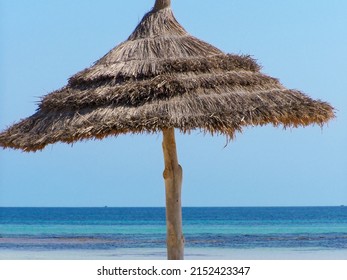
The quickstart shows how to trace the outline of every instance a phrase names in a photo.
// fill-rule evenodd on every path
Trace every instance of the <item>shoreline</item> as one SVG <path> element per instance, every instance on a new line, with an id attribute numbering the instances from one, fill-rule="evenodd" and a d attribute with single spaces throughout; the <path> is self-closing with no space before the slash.
<path id="1" fill-rule="evenodd" d="M 185 260 L 347 260 L 347 249 L 334 249 L 308 248 L 267 248 L 245 249 L 206 248 L 185 248 Z M 51 251 L 45 250 L 0 250 L 0 260 L 166 260 L 166 248 L 149 248 L 123 249 L 113 250 L 55 250 Z"/>

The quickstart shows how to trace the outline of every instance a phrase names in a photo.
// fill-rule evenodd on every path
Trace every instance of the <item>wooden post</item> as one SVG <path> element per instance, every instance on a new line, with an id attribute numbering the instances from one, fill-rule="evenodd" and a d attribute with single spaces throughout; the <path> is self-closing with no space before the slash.
<path id="1" fill-rule="evenodd" d="M 174 128 L 172 128 L 163 130 L 163 149 L 165 165 L 163 176 L 165 180 L 166 196 L 166 212 L 167 234 L 167 252 L 169 260 L 183 260 L 184 256 L 184 238 L 182 228 L 182 211 L 181 200 L 182 178 L 182 169 L 178 162 L 175 139 L 175 135 Z"/>

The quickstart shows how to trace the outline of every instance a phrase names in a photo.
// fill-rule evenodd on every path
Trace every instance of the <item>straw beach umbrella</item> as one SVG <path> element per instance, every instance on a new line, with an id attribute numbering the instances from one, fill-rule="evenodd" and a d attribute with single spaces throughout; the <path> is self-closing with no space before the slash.
<path id="1" fill-rule="evenodd" d="M 251 57 L 227 54 L 215 47 L 188 34 L 176 20 L 170 7 L 170 0 L 156 0 L 154 8 L 147 13 L 127 40 L 114 48 L 92 66 L 72 76 L 66 86 L 43 97 L 35 114 L 8 128 L 0 134 L 0 145 L 5 148 L 21 149 L 27 152 L 42 150 L 45 146 L 58 142 L 72 143 L 84 139 L 98 139 L 128 133 L 163 133 L 163 149 L 165 166 L 164 175 L 166 191 L 167 243 L 169 259 L 183 259 L 184 241 L 182 229 L 181 195 L 182 169 L 178 162 L 175 140 L 175 129 L 185 133 L 197 130 L 213 134 L 224 134 L 231 140 L 237 132 L 241 132 L 243 127 L 250 126 L 271 124 L 275 126 L 294 127 L 316 124 L 322 125 L 334 117 L 334 110 L 328 103 L 312 99 L 299 91 L 287 89 L 275 78 L 263 74 L 259 66 Z"/>

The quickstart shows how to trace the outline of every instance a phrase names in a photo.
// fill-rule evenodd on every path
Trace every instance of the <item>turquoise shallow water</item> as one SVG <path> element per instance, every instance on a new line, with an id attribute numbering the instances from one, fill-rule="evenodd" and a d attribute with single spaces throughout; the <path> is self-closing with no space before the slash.
<path id="1" fill-rule="evenodd" d="M 74 250 L 108 250 L 132 248 L 165 248 L 165 240 L 166 232 L 164 208 L 0 208 L 0 251 L 17 250 L 35 251 Z M 347 207 L 286 207 L 248 208 L 183 208 L 183 222 L 187 248 L 261 249 L 268 248 L 314 248 L 318 250 L 347 250 Z"/>

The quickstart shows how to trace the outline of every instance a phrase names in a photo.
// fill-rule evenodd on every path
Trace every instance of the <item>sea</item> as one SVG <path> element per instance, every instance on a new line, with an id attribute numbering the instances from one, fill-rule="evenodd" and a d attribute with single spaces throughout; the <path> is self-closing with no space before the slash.
<path id="1" fill-rule="evenodd" d="M 185 254 L 188 259 L 340 259 L 347 260 L 347 206 L 333 207 L 183 207 L 183 228 L 185 239 Z M 166 259 L 166 237 L 165 208 L 113 208 L 109 207 L 91 208 L 7 208 L 1 207 L 0 212 L 0 259 L 143 259 Z"/>

